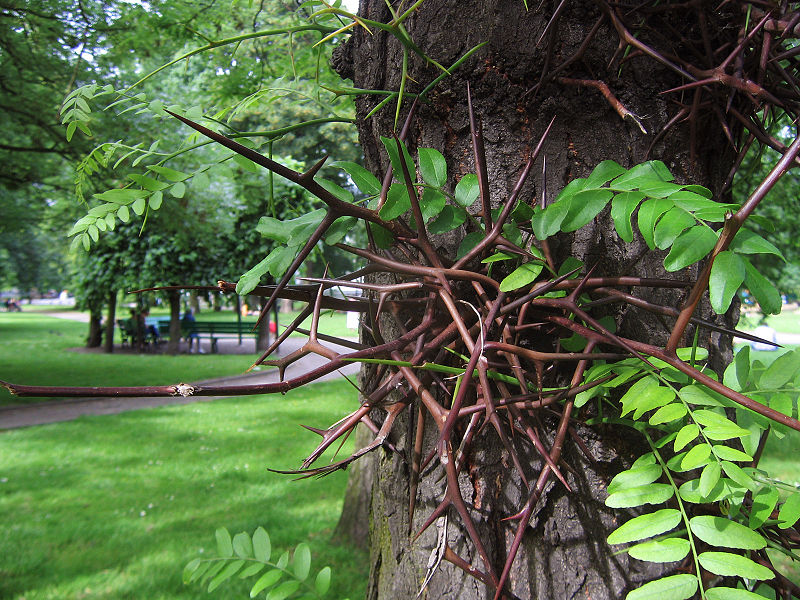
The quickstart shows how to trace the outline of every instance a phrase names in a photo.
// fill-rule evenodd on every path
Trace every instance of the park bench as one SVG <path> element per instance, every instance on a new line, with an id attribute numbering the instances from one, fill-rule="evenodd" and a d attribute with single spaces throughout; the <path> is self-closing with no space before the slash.
<path id="1" fill-rule="evenodd" d="M 168 338 L 169 330 L 169 320 L 163 320 L 153 317 L 147 317 L 145 320 L 145 330 L 142 332 L 137 331 L 136 325 L 129 319 L 119 319 L 116 321 L 120 334 L 122 347 L 135 345 L 140 337 L 142 345 L 146 346 Z M 149 326 L 154 326 L 158 332 L 158 337 L 154 336 Z"/>
<path id="2" fill-rule="evenodd" d="M 189 322 L 181 321 L 182 338 L 188 339 L 190 335 L 195 334 L 199 337 L 207 337 L 211 343 L 211 353 L 217 353 L 217 342 L 220 337 L 234 335 L 240 338 L 244 335 L 258 337 L 258 330 L 253 330 L 253 323 L 241 322 L 243 323 L 235 322 L 197 321 Z M 161 331 L 168 330 L 169 321 L 164 321 L 165 325 L 160 326 Z"/>

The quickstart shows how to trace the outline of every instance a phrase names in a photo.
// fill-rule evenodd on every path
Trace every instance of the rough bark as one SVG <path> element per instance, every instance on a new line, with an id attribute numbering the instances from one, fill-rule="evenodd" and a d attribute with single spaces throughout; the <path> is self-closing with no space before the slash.
<path id="1" fill-rule="evenodd" d="M 494 205 L 507 197 L 535 143 L 553 117 L 557 117 L 546 147 L 546 197 L 551 201 L 570 179 L 587 175 L 600 161 L 611 158 L 627 168 L 651 157 L 663 160 L 679 181 L 699 183 L 717 191 L 732 161 L 724 140 L 714 127 L 700 125 L 697 160 L 690 160 L 688 128 L 677 128 L 647 152 L 655 136 L 675 113 L 661 91 L 683 83 L 670 70 L 642 57 L 608 68 L 618 48 L 615 30 L 604 22 L 585 57 L 562 75 L 582 79 L 603 79 L 629 110 L 644 117 L 647 136 L 631 121 L 623 121 L 595 88 L 550 83 L 533 92 L 541 73 L 573 55 L 601 14 L 595 3 L 569 3 L 554 31 L 552 54 L 547 51 L 549 38 L 536 45 L 558 3 L 544 2 L 527 12 L 520 0 L 427 0 L 405 24 L 413 40 L 442 65 L 449 65 L 474 45 L 488 40 L 489 44 L 431 94 L 429 103 L 420 106 L 408 139 L 409 147 L 437 147 L 447 159 L 452 184 L 474 168 L 467 115 L 466 84 L 471 84 L 474 108 L 483 123 L 491 192 Z M 659 574 L 657 567 L 612 554 L 604 539 L 626 516 L 603 505 L 605 484 L 643 450 L 613 431 L 584 431 L 597 463 L 591 464 L 574 446 L 565 450 L 564 461 L 575 469 L 569 480 L 576 492 L 568 495 L 561 484 L 551 484 L 538 506 L 510 578 L 512 591 L 521 598 L 570 598 L 617 599 L 628 589 Z M 354 468 L 350 488 L 371 482 L 371 497 L 355 490 L 348 491 L 347 521 L 361 525 L 369 517 L 372 563 L 368 599 L 414 598 L 425 575 L 427 561 L 436 540 L 435 526 L 413 543 L 410 536 L 437 505 L 443 483 L 435 470 L 420 481 L 418 508 L 411 528 L 407 522 L 408 468 L 401 455 L 374 452 Z M 473 515 L 496 566 L 500 571 L 515 528 L 502 520 L 519 510 L 521 489 L 496 437 L 485 435 L 483 446 L 472 456 L 461 480 L 463 496 L 474 505 Z M 628 245 L 615 236 L 608 211 L 592 224 L 558 241 L 554 249 L 560 261 L 571 255 L 597 266 L 596 275 L 663 275 L 663 254 L 649 252 L 641 237 Z M 402 52 L 400 44 L 386 35 L 357 28 L 352 40 L 335 58 L 336 67 L 359 88 L 399 89 Z M 486 587 L 444 561 L 428 587 L 428 598 L 484 599 L 493 595 Z M 368 121 L 360 121 L 360 139 L 369 169 L 383 174 L 388 164 L 379 136 L 392 135 L 394 111 L 392 105 Z M 610 310 L 623 334 L 653 342 L 666 340 L 669 324 L 636 309 Z M 410 61 L 411 92 L 419 89 L 439 73 L 415 58 Z M 456 518 L 448 525 L 448 539 L 456 551 L 482 565 L 468 546 Z M 361 0 L 360 15 L 385 23 L 392 18 L 383 0 Z M 730 341 L 708 336 L 700 342 L 714 350 L 718 366 L 730 355 Z M 637 292 L 654 301 L 675 306 L 681 301 L 673 292 Z M 523 198 L 532 203 L 543 191 L 541 175 L 531 179 Z M 356 101 L 361 118 L 379 101 L 370 95 Z M 454 254 L 459 236 L 435 240 Z M 405 456 L 410 452 L 403 439 L 391 439 Z M 534 455 L 528 460 L 534 473 L 541 467 Z M 542 174 L 542 158 L 532 172 Z M 671 275 L 687 279 L 691 272 Z"/>
<path id="2" fill-rule="evenodd" d="M 89 328 L 86 347 L 89 348 L 96 348 L 102 345 L 103 336 L 101 323 L 102 321 L 102 311 L 93 307 L 90 312 Z"/>

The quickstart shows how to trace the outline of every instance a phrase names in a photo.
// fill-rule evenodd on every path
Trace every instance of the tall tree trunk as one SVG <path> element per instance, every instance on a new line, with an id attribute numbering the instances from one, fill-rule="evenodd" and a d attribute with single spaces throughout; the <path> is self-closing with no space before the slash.
<path id="1" fill-rule="evenodd" d="M 695 135 L 700 144 L 695 160 L 691 160 L 689 128 L 676 129 L 647 149 L 676 111 L 659 92 L 685 83 L 666 67 L 641 57 L 607 69 L 618 49 L 618 33 L 604 20 L 583 58 L 561 74 L 568 78 L 604 80 L 631 112 L 645 116 L 646 135 L 631 121 L 623 121 L 596 88 L 553 81 L 534 91 L 542 73 L 575 54 L 601 15 L 598 3 L 569 3 L 552 30 L 538 43 L 558 2 L 532 3 L 528 12 L 520 0 L 427 0 L 404 24 L 412 38 L 441 65 L 450 65 L 474 45 L 489 42 L 483 50 L 442 82 L 418 110 L 407 140 L 410 147 L 436 147 L 447 158 L 451 184 L 475 169 L 470 141 L 466 88 L 470 83 L 475 111 L 483 123 L 491 196 L 495 205 L 508 197 L 528 156 L 553 116 L 556 120 L 546 145 L 546 196 L 550 202 L 569 180 L 587 175 L 598 162 L 611 158 L 627 168 L 650 158 L 661 158 L 680 181 L 698 183 L 717 191 L 732 165 L 726 142 L 715 128 L 701 125 Z M 580 430 L 597 462 L 591 465 L 575 447 L 565 448 L 564 461 L 575 469 L 569 480 L 574 492 L 570 494 L 557 482 L 541 497 L 511 574 L 510 587 L 520 598 L 553 599 L 590 598 L 611 600 L 623 597 L 626 590 L 658 575 L 661 566 L 630 560 L 626 554 L 614 556 L 605 540 L 624 515 L 604 507 L 605 484 L 643 450 L 612 431 Z M 437 471 L 421 480 L 414 523 L 407 523 L 408 462 L 392 452 L 377 451 L 355 465 L 350 486 L 370 486 L 371 496 L 350 489 L 342 525 L 370 520 L 371 569 L 368 599 L 414 598 L 419 588 L 437 535 L 434 526 L 414 542 L 411 537 L 439 502 L 443 486 Z M 474 519 L 496 569 L 500 572 L 514 534 L 514 521 L 506 522 L 523 504 L 521 483 L 508 477 L 513 471 L 497 437 L 485 434 L 459 481 L 472 505 Z M 611 276 L 662 273 L 663 253 L 650 253 L 640 236 L 628 245 L 616 237 L 608 210 L 592 224 L 559 240 L 554 249 L 559 263 L 571 255 L 597 266 L 596 274 Z M 336 68 L 359 88 L 398 90 L 403 46 L 385 34 L 357 27 L 350 43 L 333 58 Z M 429 585 L 428 598 L 484 599 L 494 593 L 444 560 Z M 392 136 L 394 104 L 368 121 L 360 120 L 359 131 L 368 167 L 380 175 L 389 163 L 379 136 Z M 662 321 L 634 308 L 612 311 L 621 332 L 651 341 L 666 340 L 668 330 Z M 458 519 L 450 519 L 447 534 L 452 548 L 481 567 Z M 440 73 L 411 56 L 408 91 L 417 91 Z M 361 0 L 361 16 L 386 23 L 392 18 L 383 0 Z M 730 340 L 707 336 L 701 343 L 716 352 L 718 366 L 730 355 Z M 541 175 L 530 179 L 522 196 L 531 203 L 543 193 Z M 657 291 L 645 297 L 660 304 L 675 305 L 681 300 L 672 292 Z M 363 118 L 381 98 L 365 95 L 356 100 L 358 115 Z M 460 236 L 435 240 L 455 254 Z M 390 441 L 408 458 L 411 450 L 401 438 Z M 538 455 L 530 455 L 528 463 L 539 469 Z M 541 156 L 532 173 L 543 173 Z M 423 457 L 436 440 L 427 439 Z M 706 308 L 703 318 L 715 319 Z"/>
<path id="2" fill-rule="evenodd" d="M 108 304 L 107 317 L 105 327 L 105 338 L 104 351 L 107 353 L 113 353 L 114 332 L 117 297 L 117 293 L 115 289 L 114 291 L 109 292 L 108 299 Z"/>
<path id="3" fill-rule="evenodd" d="M 103 338 L 102 325 L 102 306 L 98 307 L 93 305 L 90 308 L 89 327 L 86 348 L 97 348 L 101 346 Z"/>
<path id="4" fill-rule="evenodd" d="M 180 294 L 176 291 L 171 291 L 167 294 L 170 307 L 170 315 L 169 338 L 166 350 L 167 354 L 178 354 L 181 334 L 180 309 Z"/>

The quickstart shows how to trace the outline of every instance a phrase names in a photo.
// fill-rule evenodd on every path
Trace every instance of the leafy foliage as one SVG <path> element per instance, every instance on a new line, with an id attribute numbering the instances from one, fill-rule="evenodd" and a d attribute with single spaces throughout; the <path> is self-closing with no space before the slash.
<path id="1" fill-rule="evenodd" d="M 264 593 L 267 600 L 283 600 L 289 598 L 313 599 L 326 597 L 331 581 L 331 569 L 328 565 L 320 569 L 312 581 L 311 574 L 311 550 L 307 543 L 301 543 L 292 551 L 286 551 L 274 560 L 270 538 L 266 530 L 259 526 L 252 535 L 245 532 L 238 533 L 232 537 L 225 527 L 215 531 L 217 557 L 207 558 L 195 558 L 186 565 L 183 572 L 184 584 L 195 583 L 207 587 L 208 594 L 235 576 L 240 579 L 257 578 L 250 591 L 250 598 L 255 598 Z"/>

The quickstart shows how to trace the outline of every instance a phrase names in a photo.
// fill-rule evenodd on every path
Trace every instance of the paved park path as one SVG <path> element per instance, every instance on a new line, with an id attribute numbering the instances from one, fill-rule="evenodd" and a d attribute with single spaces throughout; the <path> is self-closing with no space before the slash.
<path id="1" fill-rule="evenodd" d="M 48 402 L 0 407 L 0 430 L 17 428 L 73 420 L 85 415 L 104 415 L 168 405 L 213 401 L 216 397 L 184 397 L 178 396 L 158 398 L 147 397 L 125 398 L 77 398 Z M 192 383 L 221 385 L 274 383 L 279 381 L 278 369 L 271 368 L 262 371 Z M 291 379 L 325 364 L 327 360 L 316 355 L 309 355 L 287 367 L 284 379 Z M 222 354 L 231 353 L 252 352 L 253 339 L 244 340 L 243 346 L 239 346 L 236 337 L 219 339 L 219 349 Z M 359 370 L 359 363 L 353 363 L 340 370 L 327 375 L 316 381 L 322 381 L 338 378 L 343 375 L 356 376 Z M 286 356 L 303 345 L 304 338 L 290 337 L 281 345 L 281 355 Z M 47 313 L 47 316 L 83 321 L 89 319 L 85 314 L 74 312 Z M 335 349 L 347 350 L 331 344 L 325 344 Z"/>

